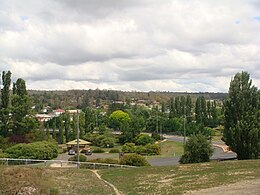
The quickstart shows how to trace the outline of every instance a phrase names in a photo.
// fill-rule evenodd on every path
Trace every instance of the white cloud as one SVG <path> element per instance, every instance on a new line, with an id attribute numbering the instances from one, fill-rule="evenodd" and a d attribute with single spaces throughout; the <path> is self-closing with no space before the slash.
<path id="1" fill-rule="evenodd" d="M 245 70 L 250 72 L 255 84 L 259 85 L 260 79 L 260 22 L 254 18 L 259 17 L 260 7 L 258 1 L 244 0 L 215 1 L 211 0 L 166 0 L 162 2 L 154 0 L 150 1 L 146 0 L 133 1 L 97 0 L 84 1 L 78 0 L 72 2 L 68 0 L 63 1 L 57 0 L 38 1 L 30 0 L 23 2 L 16 0 L 5 0 L 0 2 L 0 70 L 11 69 L 15 78 L 22 77 L 28 82 L 28 88 L 39 89 L 86 89 L 90 88 L 130 90 L 205 91 L 227 91 L 230 79 L 236 72 Z"/>

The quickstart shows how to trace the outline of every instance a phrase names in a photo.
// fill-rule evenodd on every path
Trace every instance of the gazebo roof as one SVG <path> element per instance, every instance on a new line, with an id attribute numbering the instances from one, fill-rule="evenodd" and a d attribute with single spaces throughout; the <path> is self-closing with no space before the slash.
<path id="1" fill-rule="evenodd" d="M 80 139 L 79 140 L 79 145 L 88 145 L 92 143 L 84 140 Z M 65 144 L 68 145 L 77 145 L 77 139 L 74 140 L 67 143 Z"/>

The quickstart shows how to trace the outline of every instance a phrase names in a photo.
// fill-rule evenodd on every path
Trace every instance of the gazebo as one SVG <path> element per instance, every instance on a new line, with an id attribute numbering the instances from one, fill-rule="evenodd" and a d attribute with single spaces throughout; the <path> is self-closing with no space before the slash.
<path id="1" fill-rule="evenodd" d="M 77 151 L 77 139 L 74 140 L 67 143 L 66 144 L 68 150 L 73 149 L 76 151 Z M 91 142 L 86 141 L 81 139 L 79 139 L 79 148 L 80 150 L 86 148 L 88 148 L 91 143 Z"/>

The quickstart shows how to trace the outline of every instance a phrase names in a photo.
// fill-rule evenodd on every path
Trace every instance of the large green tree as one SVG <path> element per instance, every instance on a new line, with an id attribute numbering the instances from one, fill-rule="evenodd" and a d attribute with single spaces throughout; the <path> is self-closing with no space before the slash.
<path id="1" fill-rule="evenodd" d="M 3 71 L 2 76 L 2 83 L 3 87 L 1 90 L 1 102 L 0 119 L 1 123 L 0 130 L 1 128 L 0 134 L 4 136 L 7 136 L 9 128 L 9 122 L 10 104 L 10 94 L 11 76 L 11 72 L 9 71 L 7 72 Z"/>
<path id="2" fill-rule="evenodd" d="M 12 125 L 13 134 L 16 134 L 23 135 L 30 132 L 35 129 L 36 129 L 38 124 L 37 123 L 35 118 L 32 114 L 31 103 L 28 93 L 27 93 L 25 81 L 23 79 L 19 78 L 13 85 L 12 107 L 12 121 L 13 127 Z"/>
<path id="3" fill-rule="evenodd" d="M 249 73 L 245 72 L 240 72 L 242 73 L 237 73 L 231 81 L 228 94 L 228 97 L 224 103 L 224 114 L 225 118 L 223 139 L 228 146 L 229 146 L 231 150 L 237 153 L 238 159 L 247 159 L 258 158 L 260 153 L 260 107 L 259 92 L 257 87 L 253 86 L 250 77 Z"/>

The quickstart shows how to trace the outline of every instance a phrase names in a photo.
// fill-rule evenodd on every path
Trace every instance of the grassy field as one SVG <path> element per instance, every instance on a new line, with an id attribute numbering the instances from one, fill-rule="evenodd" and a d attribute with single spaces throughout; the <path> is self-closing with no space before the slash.
<path id="1" fill-rule="evenodd" d="M 187 191 L 196 190 L 223 185 L 240 181 L 260 178 L 260 160 L 252 160 L 250 161 L 241 161 L 219 162 L 163 167 L 150 167 L 126 169 L 118 169 L 100 170 L 99 173 L 103 178 L 111 183 L 123 194 L 182 194 Z M 59 195 L 68 194 L 96 194 L 100 195 L 115 194 L 112 188 L 96 177 L 91 171 L 86 169 L 62 168 L 46 168 L 17 166 L 0 166 L 0 194 L 7 195 L 30 190 L 36 192 L 33 194 L 55 194 Z"/>
<path id="2" fill-rule="evenodd" d="M 222 162 L 218 162 L 198 164 L 174 166 L 162 167 L 151 167 L 122 170 L 113 170 L 115 171 L 105 170 L 100 171 L 102 178 L 114 184 L 117 188 L 120 191 L 124 194 L 134 195 L 135 194 L 182 194 L 187 191 L 196 190 L 237 182 L 243 180 L 247 180 L 260 178 L 260 160 L 256 161 L 242 161 Z"/>

